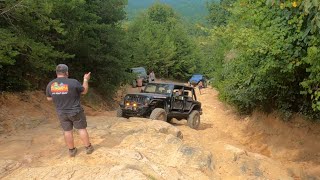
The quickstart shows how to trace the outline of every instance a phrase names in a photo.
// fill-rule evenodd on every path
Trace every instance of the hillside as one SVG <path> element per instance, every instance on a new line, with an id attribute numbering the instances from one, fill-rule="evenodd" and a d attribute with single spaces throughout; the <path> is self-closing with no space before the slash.
<path id="1" fill-rule="evenodd" d="M 159 2 L 165 3 L 171 6 L 182 16 L 188 21 L 197 22 L 204 22 L 207 14 L 206 3 L 209 0 L 159 0 Z M 154 3 L 158 1 L 156 0 L 129 0 L 128 3 L 127 11 L 129 19 L 132 19 L 136 14 L 152 5 Z"/>

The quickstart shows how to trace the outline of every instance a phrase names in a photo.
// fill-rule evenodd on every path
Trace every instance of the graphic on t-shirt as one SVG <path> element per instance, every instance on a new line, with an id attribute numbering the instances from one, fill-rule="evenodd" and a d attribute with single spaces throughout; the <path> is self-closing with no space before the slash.
<path id="1" fill-rule="evenodd" d="M 54 82 L 53 84 L 52 82 L 51 89 L 52 94 L 67 94 L 68 92 L 68 84 L 59 83 L 61 84 L 57 83 L 59 82 Z"/>

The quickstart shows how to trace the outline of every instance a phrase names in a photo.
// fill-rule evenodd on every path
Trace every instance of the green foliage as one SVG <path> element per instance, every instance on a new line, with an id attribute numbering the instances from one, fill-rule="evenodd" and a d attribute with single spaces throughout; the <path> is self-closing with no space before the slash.
<path id="1" fill-rule="evenodd" d="M 15 49 L 16 48 L 12 45 L 14 44 L 18 41 L 16 37 L 13 36 L 15 35 L 11 33 L 11 32 L 1 28 L 0 31 L 0 35 L 2 42 L 0 45 L 0 68 L 2 68 L 4 64 L 5 65 L 13 65 L 15 62 L 15 56 L 16 58 L 19 54 L 19 51 Z"/>
<path id="2" fill-rule="evenodd" d="M 50 2 L 46 1 L 43 1 L 35 3 L 31 1 L 17 2 L 12 0 L 10 1 L 0 2 L 1 12 L 0 22 L 1 26 L 0 31 L 1 38 L 0 43 L 0 57 L 1 79 L 0 88 L 1 90 L 10 91 L 39 88 L 39 86 L 42 82 L 43 74 L 53 69 L 55 60 L 60 59 L 64 59 L 72 57 L 72 56 L 57 50 L 49 43 L 47 34 L 48 35 L 51 30 L 56 34 L 55 27 L 61 25 L 54 21 L 47 16 L 51 11 L 41 7 L 49 6 Z"/>
<path id="3" fill-rule="evenodd" d="M 158 76 L 182 79 L 188 78 L 196 69 L 197 65 L 197 61 L 200 61 L 198 56 L 199 50 L 188 34 L 178 16 L 170 6 L 158 3 L 156 3 L 147 10 L 147 12 L 143 13 L 130 23 L 128 29 L 128 41 L 131 47 L 130 55 L 132 64 L 132 66 L 143 66 L 149 69 L 153 69 Z"/>
<path id="4" fill-rule="evenodd" d="M 18 91 L 32 89 L 37 89 L 45 87 L 46 83 L 55 76 L 54 70 L 57 63 L 64 63 L 69 65 L 71 77 L 81 80 L 84 73 L 92 71 L 92 85 L 96 86 L 101 92 L 105 93 L 112 92 L 120 83 L 126 79 L 124 71 L 127 58 L 125 40 L 125 33 L 119 23 L 125 16 L 124 8 L 126 4 L 126 0 L 118 0 L 102 1 L 98 0 L 88 1 L 84 0 L 76 1 L 70 1 L 58 0 L 54 1 L 44 0 L 33 0 L 23 1 L 10 0 L 6 1 L 0 1 L 0 39 L 0 66 L 1 70 L 0 75 L 1 79 L 0 88 L 1 91 Z"/>
<path id="5" fill-rule="evenodd" d="M 172 8 L 168 5 L 163 4 L 159 4 L 157 3 L 149 8 L 147 12 L 149 19 L 154 22 L 160 23 L 164 23 L 168 22 L 172 19 L 176 19 L 177 17 L 177 16 Z"/>
<path id="6" fill-rule="evenodd" d="M 73 76 L 81 79 L 84 72 L 92 72 L 92 80 L 91 85 L 96 87 L 104 94 L 111 92 L 123 82 L 126 78 L 124 73 L 126 68 L 126 56 L 125 34 L 118 22 L 125 18 L 125 13 L 123 9 L 126 1 L 119 1 L 115 0 L 109 1 L 84 1 L 77 4 L 71 3 L 65 4 L 61 2 L 57 2 L 55 15 L 65 26 L 65 30 L 68 32 L 68 36 L 62 37 L 65 45 L 63 46 L 64 51 L 75 54 L 75 59 L 71 59 L 66 63 L 70 64 L 70 68 L 73 72 Z"/>
<path id="7" fill-rule="evenodd" d="M 215 1 L 207 2 L 207 8 L 209 12 L 207 19 L 210 25 L 215 26 L 227 25 L 227 20 L 230 15 L 230 9 L 235 1 L 236 0 L 222 0 L 218 1 Z"/>
<path id="8" fill-rule="evenodd" d="M 319 14 L 317 10 L 320 6 L 313 1 L 307 1 L 299 2 L 291 1 L 284 4 L 276 2 L 268 4 L 265 0 L 252 1 L 248 0 L 239 0 L 235 2 L 230 10 L 231 14 L 227 21 L 227 25 L 212 30 L 212 39 L 216 42 L 221 42 L 217 44 L 217 49 L 212 52 L 222 51 L 225 54 L 218 56 L 214 54 L 213 57 L 220 58 L 216 61 L 215 78 L 214 83 L 219 90 L 221 98 L 237 107 L 242 113 L 249 113 L 258 108 L 268 111 L 275 110 L 281 111 L 288 118 L 292 112 L 300 112 L 313 117 L 318 117 L 320 108 L 319 77 L 319 50 L 320 43 L 319 28 L 317 22 Z M 310 113 L 313 108 L 314 112 Z"/>
<path id="9" fill-rule="evenodd" d="M 312 108 L 316 111 L 320 111 L 320 60 L 319 62 L 320 56 L 320 50 L 316 47 L 313 46 L 308 48 L 308 54 L 303 60 L 307 65 L 308 63 L 308 67 L 306 70 L 309 74 L 309 76 L 305 78 L 303 82 L 301 82 L 301 85 L 304 89 L 305 90 L 300 92 L 303 94 L 310 94 L 311 96 L 312 104 Z"/>

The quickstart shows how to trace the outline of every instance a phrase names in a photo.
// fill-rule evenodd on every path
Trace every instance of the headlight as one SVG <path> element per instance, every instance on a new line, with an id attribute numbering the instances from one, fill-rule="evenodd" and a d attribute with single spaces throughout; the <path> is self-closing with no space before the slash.
<path id="1" fill-rule="evenodd" d="M 129 105 L 129 103 L 128 105 L 130 97 L 127 95 L 124 97 L 123 104 L 127 106 Z"/>

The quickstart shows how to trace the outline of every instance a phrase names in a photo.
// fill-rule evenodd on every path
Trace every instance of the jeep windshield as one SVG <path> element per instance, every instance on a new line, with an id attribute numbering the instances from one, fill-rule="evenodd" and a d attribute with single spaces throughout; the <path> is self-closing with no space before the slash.
<path id="1" fill-rule="evenodd" d="M 147 84 L 144 90 L 144 93 L 150 93 L 161 94 L 170 95 L 172 91 L 173 87 L 173 85 L 171 84 L 160 84 L 154 83 L 150 83 L 148 84 Z"/>
<path id="2" fill-rule="evenodd" d="M 138 67 L 140 68 L 132 68 L 132 72 L 137 73 L 135 74 L 146 76 L 147 75 L 146 70 L 142 67 Z"/>

